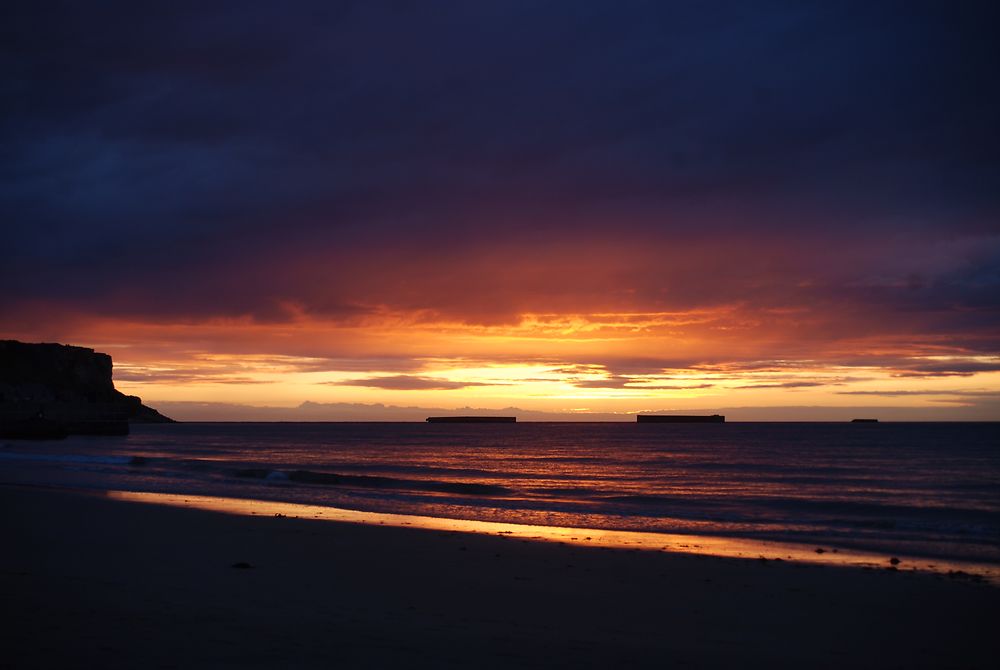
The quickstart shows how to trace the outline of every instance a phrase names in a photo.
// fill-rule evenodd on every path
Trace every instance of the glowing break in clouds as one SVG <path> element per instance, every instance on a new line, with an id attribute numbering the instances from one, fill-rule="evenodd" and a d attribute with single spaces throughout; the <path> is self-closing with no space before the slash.
<path id="1" fill-rule="evenodd" d="M 994 85 L 995 15 L 986 3 L 956 10 L 940 3 L 715 3 L 362 3 L 137 3 L 69 4 L 56 13 L 27 2 L 7 11 L 2 51 L 8 97 L 0 133 L 9 169 L 0 173 L 0 336 L 88 345 L 113 354 L 118 385 L 151 401 L 297 407 L 305 401 L 356 406 L 519 408 L 576 415 L 649 409 L 812 408 L 907 409 L 909 418 L 996 418 L 1000 350 L 1000 143 L 1000 89 Z"/>

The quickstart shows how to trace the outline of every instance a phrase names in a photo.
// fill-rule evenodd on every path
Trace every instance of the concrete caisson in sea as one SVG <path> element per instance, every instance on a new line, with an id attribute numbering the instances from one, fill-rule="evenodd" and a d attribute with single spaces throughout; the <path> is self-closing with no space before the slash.
<path id="1" fill-rule="evenodd" d="M 716 414 L 710 415 L 661 415 L 639 414 L 636 417 L 638 423 L 725 423 L 725 416 Z"/>
<path id="2" fill-rule="evenodd" d="M 506 416 L 438 416 L 436 417 L 429 417 L 425 420 L 430 423 L 516 423 L 516 417 Z"/>

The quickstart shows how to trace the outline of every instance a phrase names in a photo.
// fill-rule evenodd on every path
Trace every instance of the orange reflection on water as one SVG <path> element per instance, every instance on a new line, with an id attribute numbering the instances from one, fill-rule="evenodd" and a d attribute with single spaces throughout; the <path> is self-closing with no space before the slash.
<path id="1" fill-rule="evenodd" d="M 909 570 L 939 573 L 958 572 L 980 577 L 994 584 L 1000 584 L 1000 566 L 980 563 L 939 560 L 899 555 L 895 556 L 828 547 L 737 538 L 519 524 L 360 511 L 306 504 L 208 496 L 122 491 L 106 491 L 107 497 L 122 501 L 156 504 L 247 516 L 284 517 L 443 531 L 498 535 L 512 538 L 596 547 L 705 555 L 731 558 L 780 560 L 851 567 Z M 889 562 L 892 557 L 898 560 L 898 568 Z"/>

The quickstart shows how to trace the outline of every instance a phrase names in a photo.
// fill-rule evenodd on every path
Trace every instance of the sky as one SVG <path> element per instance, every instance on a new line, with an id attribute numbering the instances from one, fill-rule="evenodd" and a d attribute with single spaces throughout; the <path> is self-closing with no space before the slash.
<path id="1" fill-rule="evenodd" d="M 728 411 L 749 419 L 839 419 L 862 412 L 891 418 L 1000 419 L 1000 101 L 994 3 L 867 2 L 187 2 L 9 3 L 0 11 L 0 65 L 4 90 L 0 124 L 0 337 L 85 345 L 114 356 L 116 386 L 180 418 L 399 418 L 426 409 L 511 409 L 536 417 L 629 418 L 638 411 Z"/>

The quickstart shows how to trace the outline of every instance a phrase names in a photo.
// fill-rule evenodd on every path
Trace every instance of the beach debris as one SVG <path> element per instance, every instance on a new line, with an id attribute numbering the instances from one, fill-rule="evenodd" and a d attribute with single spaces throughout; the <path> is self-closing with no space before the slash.
<path id="1" fill-rule="evenodd" d="M 815 551 L 815 553 L 820 554 L 826 553 L 826 550 L 822 548 L 816 548 Z"/>
<path id="2" fill-rule="evenodd" d="M 899 564 L 902 561 L 896 557 L 892 557 L 889 559 L 889 563 L 894 566 Z"/>
<path id="3" fill-rule="evenodd" d="M 232 568 L 239 569 L 250 569 L 254 567 L 253 565 L 247 562 L 236 562 L 231 565 Z"/>

